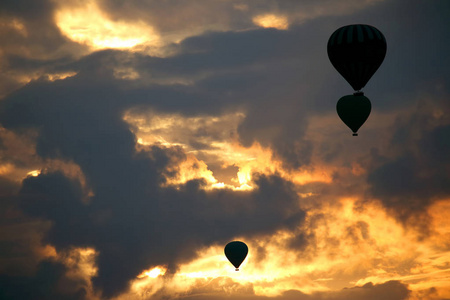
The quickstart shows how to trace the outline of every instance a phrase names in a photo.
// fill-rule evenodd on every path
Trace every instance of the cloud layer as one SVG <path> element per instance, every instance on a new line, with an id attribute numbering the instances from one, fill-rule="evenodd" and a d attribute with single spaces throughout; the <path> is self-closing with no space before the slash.
<path id="1" fill-rule="evenodd" d="M 25 299 L 35 295 L 44 299 L 118 299 L 129 297 L 140 299 L 220 299 L 231 296 L 238 299 L 409 299 L 420 296 L 438 299 L 449 296 L 448 279 L 449 227 L 445 217 L 449 196 L 450 146 L 448 50 L 448 2 L 438 0 L 434 5 L 402 1 L 284 2 L 206 1 L 130 1 L 126 3 L 101 1 L 33 2 L 32 6 L 9 0 L 0 7 L 1 62 L 0 107 L 0 194 L 1 222 L 0 275 L 7 288 L 0 292 L 0 298 Z M 388 53 L 384 63 L 365 90 L 375 109 L 356 140 L 335 115 L 335 101 L 352 90 L 331 66 L 326 55 L 325 46 L 330 33 L 345 23 L 373 23 L 388 39 Z M 243 275 L 213 273 L 221 267 L 214 257 L 228 241 L 240 238 L 250 245 L 250 256 Z M 157 267 L 166 272 L 138 280 L 139 274 Z M 153 34 L 132 43 L 128 39 L 141 31 Z M 82 16 L 100 21 L 83 23 Z"/>

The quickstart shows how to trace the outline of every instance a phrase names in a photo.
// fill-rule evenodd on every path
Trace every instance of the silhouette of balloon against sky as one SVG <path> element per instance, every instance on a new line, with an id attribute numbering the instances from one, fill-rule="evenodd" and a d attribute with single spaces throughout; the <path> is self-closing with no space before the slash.
<path id="1" fill-rule="evenodd" d="M 234 270 L 239 271 L 239 267 L 246 257 L 248 253 L 248 248 L 246 244 L 240 241 L 235 241 L 228 243 L 225 247 L 224 251 L 226 256 L 230 262 L 234 265 L 236 269 Z"/>
<path id="2" fill-rule="evenodd" d="M 380 66 L 384 59 L 386 54 L 387 46 L 385 37 L 379 30 L 374 27 L 369 25 L 356 24 L 342 27 L 338 29 L 330 36 L 327 47 L 328 56 L 332 64 L 336 69 L 346 80 L 352 87 L 355 91 L 359 91 L 364 87 Z"/>
<path id="3" fill-rule="evenodd" d="M 369 116 L 371 111 L 371 104 L 370 100 L 361 93 L 354 93 L 353 95 L 349 95 L 341 97 L 337 103 L 336 109 L 338 114 L 341 119 L 353 132 L 353 136 L 357 136 L 358 129 L 362 126 Z"/>

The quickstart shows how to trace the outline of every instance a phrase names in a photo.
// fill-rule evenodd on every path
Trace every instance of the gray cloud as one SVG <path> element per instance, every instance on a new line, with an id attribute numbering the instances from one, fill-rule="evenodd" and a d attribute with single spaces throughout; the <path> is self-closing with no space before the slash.
<path id="1" fill-rule="evenodd" d="M 86 299 L 85 297 L 87 293 L 85 289 L 79 286 L 79 282 L 68 279 L 65 275 L 67 270 L 65 266 L 59 263 L 48 261 L 42 261 L 39 265 L 35 275 L 33 276 L 14 276 L 0 275 L 0 281 L 2 285 L 2 289 L 0 291 L 0 298 L 13 300 L 18 299 L 42 299 L 55 300 L 59 299 L 70 300 L 79 300 Z"/>
<path id="2" fill-rule="evenodd" d="M 382 202 L 390 212 L 397 216 L 402 221 L 426 229 L 428 224 L 427 213 L 427 208 L 436 201 L 448 197 L 450 184 L 448 176 L 449 162 L 447 154 L 450 150 L 450 146 L 448 138 L 450 133 L 449 120 L 447 116 L 450 107 L 445 100 L 448 96 L 418 102 L 413 112 L 405 117 L 399 117 L 394 126 L 394 133 L 390 145 L 390 149 L 385 156 L 373 155 L 373 164 L 368 176 L 368 182 L 371 186 L 370 192 Z"/>

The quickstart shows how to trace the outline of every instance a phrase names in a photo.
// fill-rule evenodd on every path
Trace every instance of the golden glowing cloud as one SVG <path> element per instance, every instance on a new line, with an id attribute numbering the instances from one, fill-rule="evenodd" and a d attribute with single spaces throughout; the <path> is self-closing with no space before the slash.
<path id="1" fill-rule="evenodd" d="M 316 197 L 318 201 L 308 209 L 304 224 L 298 230 L 277 232 L 272 235 L 258 237 L 246 242 L 249 247 L 249 254 L 240 271 L 236 273 L 223 254 L 223 246 L 215 245 L 199 250 L 197 259 L 182 265 L 177 273 L 169 279 L 162 276 L 152 278 L 146 277 L 132 282 L 134 293 L 151 290 L 154 294 L 156 286 L 163 286 L 177 294 L 218 283 L 223 291 L 249 285 L 256 295 L 274 296 L 292 288 L 309 294 L 318 291 L 334 291 L 356 285 L 360 286 L 370 282 L 378 284 L 393 280 L 399 280 L 408 285 L 413 292 L 412 299 L 427 299 L 420 296 L 433 287 L 437 288 L 434 299 L 450 298 L 450 250 L 450 199 L 444 199 L 429 207 L 430 233 L 426 238 L 419 238 L 417 232 L 409 230 L 388 214 L 381 204 L 376 201 L 356 195 L 352 197 L 327 196 L 322 200 L 320 193 L 305 192 L 298 195 L 303 198 Z M 176 114 L 137 113 L 130 111 L 125 117 L 142 145 L 160 144 L 170 147 L 182 147 L 187 156 L 186 161 L 178 165 L 180 174 L 178 184 L 189 178 L 205 178 L 211 189 L 221 170 L 210 171 L 209 166 L 220 165 L 226 168 L 232 166 L 237 169 L 229 181 L 233 183 L 235 189 L 253 187 L 253 173 L 276 174 L 299 185 L 311 182 L 333 183 L 333 173 L 337 171 L 345 176 L 364 177 L 367 171 L 364 165 L 355 162 L 343 168 L 314 163 L 313 156 L 313 167 L 296 170 L 286 170 L 270 148 L 255 143 L 250 147 L 243 147 L 237 140 L 237 127 L 246 115 L 240 113 L 218 116 L 186 117 Z M 335 129 L 333 116 L 323 116 L 333 135 Z M 293 246 L 300 233 L 310 237 L 309 243 L 299 241 L 300 246 Z M 322 124 L 312 122 L 311 132 L 323 132 Z M 323 134 L 309 136 L 313 139 L 323 138 Z M 308 199 L 301 199 L 301 205 L 309 205 Z M 364 200 L 364 206 L 359 205 Z"/>
<path id="2" fill-rule="evenodd" d="M 332 182 L 330 169 L 326 170 L 319 167 L 313 170 L 305 170 L 301 169 L 295 170 L 285 170 L 282 166 L 282 161 L 275 158 L 271 149 L 267 147 L 262 147 L 259 143 L 255 142 L 251 147 L 244 147 L 235 141 L 230 141 L 226 142 L 214 144 L 217 146 L 216 154 L 224 159 L 224 166 L 230 166 L 232 165 L 240 167 L 237 173 L 237 179 L 231 179 L 241 186 L 250 186 L 252 182 L 252 174 L 256 173 L 263 174 L 274 174 L 276 173 L 286 179 L 298 184 L 303 184 L 311 182 Z"/>
<path id="3" fill-rule="evenodd" d="M 137 278 L 146 278 L 144 277 L 157 278 L 158 276 L 162 276 L 166 273 L 167 269 L 167 268 L 163 266 L 158 266 L 160 267 L 155 267 L 151 269 L 143 271 L 140 275 L 137 276 Z"/>
<path id="4" fill-rule="evenodd" d="M 109 19 L 107 15 L 101 11 L 95 0 L 84 1 L 81 6 L 63 6 L 58 9 L 55 14 L 55 21 L 62 33 L 75 42 L 88 45 L 94 50 L 110 48 L 121 49 L 130 49 L 142 44 L 157 46 L 159 42 L 159 36 L 152 26 L 138 20 L 132 23 L 123 21 L 116 21 Z"/>
<path id="5" fill-rule="evenodd" d="M 5 175 L 11 180 L 19 182 L 29 175 L 34 175 L 32 174 L 27 174 L 31 171 L 41 169 L 41 161 L 35 153 L 35 142 L 36 132 L 31 131 L 25 131 L 20 134 L 15 133 L 4 128 L 0 127 L 0 138 L 3 146 L 2 153 L 5 157 L 9 157 L 10 161 L 14 161 L 16 163 L 6 163 L 0 164 L 0 175 Z"/>
<path id="6" fill-rule="evenodd" d="M 286 16 L 271 14 L 265 14 L 263 15 L 259 15 L 253 18 L 252 20 L 255 25 L 265 28 L 275 28 L 280 30 L 284 30 L 288 29 L 289 25 L 289 24 L 288 20 Z"/>
<path id="7" fill-rule="evenodd" d="M 125 114 L 124 118 L 131 126 L 137 137 L 138 145 L 160 145 L 168 147 L 180 146 L 186 153 L 186 160 L 177 165 L 178 177 L 168 179 L 168 184 L 181 184 L 189 180 L 200 178 L 206 179 L 207 188 L 221 188 L 226 187 L 238 190 L 245 190 L 252 189 L 253 183 L 252 175 L 256 173 L 261 174 L 277 174 L 288 180 L 298 184 L 303 184 L 311 182 L 322 182 L 331 183 L 333 168 L 318 166 L 312 169 L 285 170 L 282 165 L 282 161 L 274 157 L 273 152 L 269 147 L 262 147 L 257 141 L 250 147 L 244 147 L 237 140 L 237 127 L 246 115 L 240 112 L 218 116 L 187 117 L 177 114 L 157 114 L 153 112 L 146 113 L 129 111 Z M 224 169 L 231 167 L 238 168 L 234 176 L 221 182 L 216 177 L 225 178 L 217 169 L 215 174 L 209 169 L 208 165 L 219 165 Z M 192 141 L 207 147 L 196 148 Z M 205 134 L 199 135 L 199 131 Z"/>
<path id="8" fill-rule="evenodd" d="M 98 253 L 94 248 L 85 248 L 77 247 L 62 251 L 56 254 L 55 260 L 65 265 L 67 269 L 65 275 L 68 278 L 78 284 L 66 287 L 74 292 L 75 292 L 81 288 L 86 292 L 85 299 L 96 300 L 100 300 L 101 298 L 98 292 L 94 291 L 92 281 L 92 277 L 96 276 L 98 269 L 96 265 L 96 260 Z"/>
<path id="9" fill-rule="evenodd" d="M 64 72 L 60 73 L 52 73 L 46 74 L 47 77 L 49 81 L 53 81 L 65 79 L 69 77 L 72 77 L 76 75 L 78 73 L 74 72 Z"/>
<path id="10" fill-rule="evenodd" d="M 70 77 L 74 76 L 78 73 L 74 72 L 48 73 L 48 72 L 41 70 L 35 70 L 37 71 L 24 73 L 11 71 L 9 75 L 11 76 L 11 78 L 22 85 L 24 85 L 32 81 L 33 80 L 41 79 L 51 81 L 61 80 Z"/>
<path id="11" fill-rule="evenodd" d="M 184 160 L 172 168 L 169 169 L 169 171 L 178 171 L 176 176 L 173 178 L 167 178 L 167 185 L 175 185 L 182 184 L 190 180 L 202 178 L 207 182 L 208 186 L 212 187 L 216 186 L 217 182 L 212 173 L 204 162 L 199 160 L 192 154 L 186 154 L 186 160 Z M 223 187 L 220 184 L 216 187 Z"/>
<path id="12" fill-rule="evenodd" d="M 175 294 L 195 289 L 198 285 L 205 286 L 214 280 L 223 278 L 217 283 L 227 285 L 227 278 L 236 284 L 236 288 L 251 285 L 256 295 L 273 296 L 278 295 L 287 290 L 296 289 L 306 293 L 337 290 L 350 286 L 368 283 L 381 283 L 391 280 L 400 280 L 405 283 L 418 295 L 431 287 L 439 288 L 436 299 L 448 298 L 450 294 L 449 282 L 450 276 L 450 252 L 436 249 L 436 240 L 432 238 L 421 242 L 414 233 L 407 231 L 384 211 L 378 204 L 367 205 L 363 210 L 355 205 L 359 200 L 355 198 L 341 198 L 337 204 L 310 211 L 305 222 L 305 228 L 311 231 L 315 241 L 301 249 L 289 246 L 291 240 L 296 236 L 295 232 L 280 231 L 270 236 L 261 236 L 254 240 L 236 239 L 245 241 L 249 247 L 249 254 L 238 272 L 234 271 L 234 267 L 229 263 L 224 255 L 222 245 L 216 245 L 199 250 L 197 259 L 180 266 L 179 271 L 170 278 L 162 278 L 165 268 L 157 267 L 143 272 L 138 280 L 133 281 L 131 291 L 137 295 L 150 290 L 156 293 L 155 286 L 165 287 Z M 430 208 L 430 213 L 437 224 L 441 224 L 446 213 L 441 211 L 449 205 L 448 201 L 439 203 Z M 444 234 L 450 234 L 448 221 L 444 221 Z M 264 255 L 258 254 L 259 249 L 264 249 Z"/>
<path id="13" fill-rule="evenodd" d="M 69 277 L 76 278 L 82 278 L 88 282 L 91 278 L 97 274 L 97 268 L 95 264 L 97 253 L 94 248 L 73 248 L 67 253 L 60 254 L 60 258 L 69 269 Z"/>
<path id="14" fill-rule="evenodd" d="M 10 163 L 5 163 L 7 164 L 0 165 L 0 175 L 4 175 L 9 173 L 14 169 L 14 165 Z"/>
<path id="15" fill-rule="evenodd" d="M 35 177 L 38 176 L 41 172 L 41 170 L 34 170 L 29 172 L 28 171 L 27 176 L 31 176 Z"/>

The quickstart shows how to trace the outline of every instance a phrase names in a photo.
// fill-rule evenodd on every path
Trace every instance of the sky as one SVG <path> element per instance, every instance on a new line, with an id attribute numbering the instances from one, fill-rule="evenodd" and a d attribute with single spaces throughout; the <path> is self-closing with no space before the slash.
<path id="1" fill-rule="evenodd" d="M 63 0 L 1 0 L 0 9 L 0 299 L 172 300 L 233 299 L 241 300 L 450 299 L 450 18 L 449 0 L 258 0 Z M 333 31 L 348 24 L 369 24 L 379 29 L 387 39 L 386 59 L 363 90 L 372 103 L 372 113 L 355 138 L 336 113 L 337 99 L 353 93 L 351 86 L 339 75 L 328 59 L 326 45 Z M 223 246 L 235 239 L 247 243 L 249 252 L 238 273 L 226 259 Z"/>

